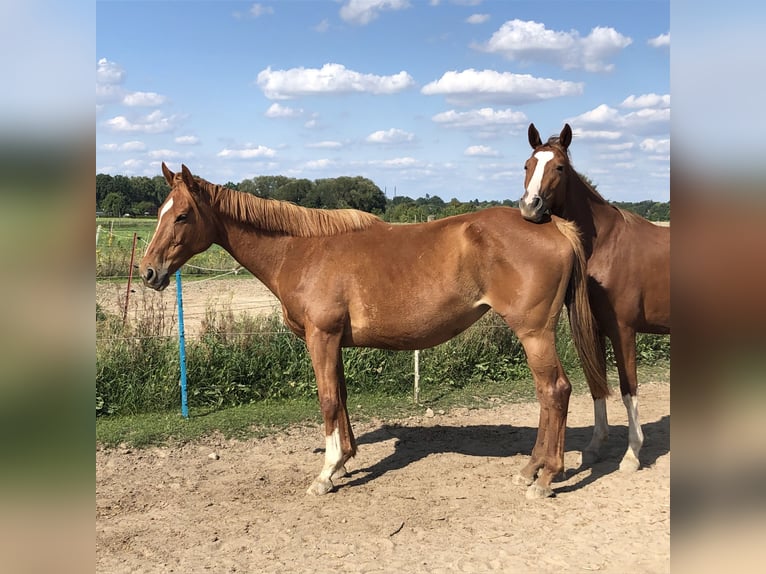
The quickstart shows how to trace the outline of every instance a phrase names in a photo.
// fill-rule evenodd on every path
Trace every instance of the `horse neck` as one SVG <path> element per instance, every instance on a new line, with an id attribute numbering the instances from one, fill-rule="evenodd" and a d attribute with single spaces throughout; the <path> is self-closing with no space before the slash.
<path id="1" fill-rule="evenodd" d="M 281 264 L 289 253 L 288 244 L 291 237 L 263 231 L 251 225 L 236 221 L 227 217 L 220 219 L 219 244 L 238 262 L 274 293 L 277 293 L 277 273 Z"/>
<path id="2" fill-rule="evenodd" d="M 580 229 L 586 253 L 589 257 L 598 244 L 608 240 L 609 233 L 620 216 L 618 211 L 586 184 L 573 169 L 571 175 L 565 197 L 564 207 L 561 216 L 576 223 Z"/>

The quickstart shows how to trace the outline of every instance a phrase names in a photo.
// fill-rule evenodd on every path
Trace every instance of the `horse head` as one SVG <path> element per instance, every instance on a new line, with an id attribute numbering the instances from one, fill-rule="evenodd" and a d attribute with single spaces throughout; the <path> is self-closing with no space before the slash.
<path id="1" fill-rule="evenodd" d="M 559 136 L 551 138 L 543 145 L 538 131 L 532 122 L 528 130 L 528 138 L 533 151 L 532 156 L 525 162 L 525 192 L 520 201 L 519 206 L 523 217 L 530 221 L 539 222 L 549 217 L 552 212 L 560 212 L 563 205 L 569 173 L 570 164 L 567 151 L 572 139 L 572 131 L 569 124 L 565 124 Z"/>
<path id="2" fill-rule="evenodd" d="M 161 291 L 166 288 L 170 280 L 170 276 L 193 256 L 206 250 L 214 242 L 214 223 L 210 218 L 201 216 L 201 210 L 210 201 L 187 167 L 183 165 L 180 173 L 173 173 L 163 162 L 162 169 L 165 179 L 172 189 L 159 210 L 157 228 L 139 265 L 139 271 L 145 286 Z"/>

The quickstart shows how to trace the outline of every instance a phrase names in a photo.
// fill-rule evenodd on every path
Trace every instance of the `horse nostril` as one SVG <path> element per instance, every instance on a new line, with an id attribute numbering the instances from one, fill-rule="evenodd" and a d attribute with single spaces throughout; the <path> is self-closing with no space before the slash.
<path id="1" fill-rule="evenodd" d="M 542 198 L 538 195 L 533 199 L 532 204 L 532 208 L 535 210 L 539 210 L 542 206 Z"/>
<path id="2" fill-rule="evenodd" d="M 147 281 L 151 281 L 154 275 L 154 273 L 153 268 L 149 267 L 148 267 L 145 273 L 145 280 Z"/>

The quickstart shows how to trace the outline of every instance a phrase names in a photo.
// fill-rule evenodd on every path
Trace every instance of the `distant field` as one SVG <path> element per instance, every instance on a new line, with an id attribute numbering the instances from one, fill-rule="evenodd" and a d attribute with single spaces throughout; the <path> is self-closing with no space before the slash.
<path id="1" fill-rule="evenodd" d="M 96 218 L 96 231 L 98 236 L 96 247 L 96 279 L 127 277 L 129 271 L 134 232 L 137 236 L 134 266 L 147 248 L 156 227 L 156 218 L 136 218 Z M 240 267 L 237 262 L 219 246 L 213 245 L 210 249 L 193 257 L 182 269 L 183 275 L 213 275 L 227 272 Z"/>

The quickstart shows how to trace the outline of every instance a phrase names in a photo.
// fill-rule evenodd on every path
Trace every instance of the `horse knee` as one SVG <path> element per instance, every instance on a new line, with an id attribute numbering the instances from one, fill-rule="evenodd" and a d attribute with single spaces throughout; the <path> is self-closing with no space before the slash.
<path id="1" fill-rule="evenodd" d="M 543 386 L 542 391 L 547 404 L 556 406 L 562 408 L 566 408 L 571 394 L 572 388 L 571 384 L 565 376 L 558 376 L 552 383 Z"/>
<path id="2" fill-rule="evenodd" d="M 325 420 L 331 419 L 335 419 L 339 406 L 339 401 L 337 396 L 325 395 L 320 397 L 320 406 L 321 412 Z"/>

